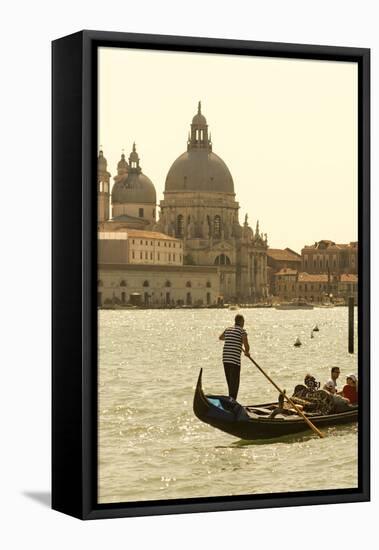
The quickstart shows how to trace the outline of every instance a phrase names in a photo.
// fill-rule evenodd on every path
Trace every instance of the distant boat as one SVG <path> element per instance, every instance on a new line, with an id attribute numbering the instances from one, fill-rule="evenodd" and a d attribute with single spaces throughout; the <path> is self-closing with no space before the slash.
<path id="1" fill-rule="evenodd" d="M 292 310 L 299 309 L 310 310 L 314 308 L 314 305 L 311 304 L 303 300 L 294 300 L 290 302 L 284 302 L 280 304 L 275 306 L 275 309 L 282 310 Z"/>
<path id="2" fill-rule="evenodd" d="M 313 332 L 318 332 L 319 330 L 317 323 L 313 329 Z"/>
<path id="3" fill-rule="evenodd" d="M 300 347 L 302 344 L 298 336 L 294 344 L 295 347 Z"/>

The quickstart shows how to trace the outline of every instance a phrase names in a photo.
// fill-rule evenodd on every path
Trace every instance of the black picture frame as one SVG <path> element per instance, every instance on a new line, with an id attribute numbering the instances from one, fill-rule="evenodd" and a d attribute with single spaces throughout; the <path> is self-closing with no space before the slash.
<path id="1" fill-rule="evenodd" d="M 53 223 L 52 276 L 53 280 L 52 299 L 52 508 L 81 519 L 113 518 L 117 517 L 260 508 L 365 501 L 370 500 L 370 50 L 361 48 L 275 43 L 192 37 L 150 35 L 86 30 L 55 40 L 52 44 L 52 172 L 53 188 L 52 203 Z M 359 437 L 359 483 L 357 489 L 235 496 L 112 504 L 97 504 L 97 218 L 96 172 L 97 165 L 97 51 L 98 46 L 106 46 L 192 52 L 357 62 L 359 87 L 358 100 L 359 124 L 358 179 L 359 191 L 358 236 L 360 245 L 359 262 L 359 350 L 358 354 L 360 386 Z"/>

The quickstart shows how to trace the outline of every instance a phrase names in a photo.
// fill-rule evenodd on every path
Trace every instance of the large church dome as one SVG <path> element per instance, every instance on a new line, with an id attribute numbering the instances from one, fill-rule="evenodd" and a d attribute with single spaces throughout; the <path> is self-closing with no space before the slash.
<path id="1" fill-rule="evenodd" d="M 214 153 L 204 150 L 189 150 L 181 155 L 172 165 L 166 177 L 165 192 L 181 191 L 213 192 L 234 193 L 234 186 L 232 177 L 228 168 L 222 159 Z"/>
<path id="2" fill-rule="evenodd" d="M 177 158 L 171 167 L 167 175 L 165 185 L 165 192 L 183 192 L 187 191 L 202 192 L 219 192 L 223 193 L 234 194 L 234 183 L 230 172 L 227 166 L 219 156 L 212 152 L 212 145 L 210 137 L 208 139 L 208 126 L 205 118 L 201 111 L 201 104 L 199 101 L 198 112 L 193 118 L 187 144 L 187 151 Z"/>
<path id="3" fill-rule="evenodd" d="M 124 177 L 118 177 L 115 182 L 112 189 L 112 204 L 126 204 L 137 203 L 135 204 L 147 203 L 156 204 L 156 191 L 154 186 L 150 179 L 145 175 L 142 172 L 139 162 L 139 158 L 136 149 L 135 144 L 133 144 L 133 150 L 129 158 L 129 163 L 127 175 Z"/>

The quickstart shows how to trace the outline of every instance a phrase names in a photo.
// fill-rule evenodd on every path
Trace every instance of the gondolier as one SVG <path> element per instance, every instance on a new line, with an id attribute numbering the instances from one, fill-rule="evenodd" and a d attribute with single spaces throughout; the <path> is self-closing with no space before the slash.
<path id="1" fill-rule="evenodd" d="M 235 318 L 235 322 L 234 326 L 228 328 L 220 335 L 219 339 L 224 341 L 223 354 L 223 362 L 225 374 L 229 392 L 229 396 L 236 400 L 238 393 L 240 381 L 241 355 L 242 349 L 248 357 L 250 348 L 248 341 L 246 330 L 244 328 L 244 317 L 238 313 Z"/>

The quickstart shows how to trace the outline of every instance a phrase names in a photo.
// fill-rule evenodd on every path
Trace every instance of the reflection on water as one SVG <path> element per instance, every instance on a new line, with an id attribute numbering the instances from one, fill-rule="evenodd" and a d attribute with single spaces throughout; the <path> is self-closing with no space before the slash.
<path id="1" fill-rule="evenodd" d="M 357 487 L 357 424 L 326 428 L 324 440 L 308 432 L 268 441 L 242 442 L 202 423 L 192 413 L 192 400 L 199 369 L 204 367 L 203 384 L 205 391 L 222 394 L 227 392 L 221 360 L 222 344 L 217 338 L 224 328 L 233 323 L 235 311 L 205 310 L 112 310 L 99 312 L 99 502 L 114 502 L 282 492 L 323 489 Z M 357 371 L 357 354 L 347 354 L 347 308 L 307 310 L 282 311 L 267 309 L 252 309 L 240 310 L 245 317 L 253 357 L 280 386 L 290 391 L 309 371 L 320 381 L 327 380 L 331 366 L 338 365 L 341 370 L 341 386 L 346 375 Z M 277 399 L 277 392 L 252 364 L 243 358 L 239 402 L 246 404 L 268 402 Z M 321 330 L 311 340 L 310 333 L 316 322 Z M 292 346 L 298 335 L 303 344 L 299 349 Z"/>

